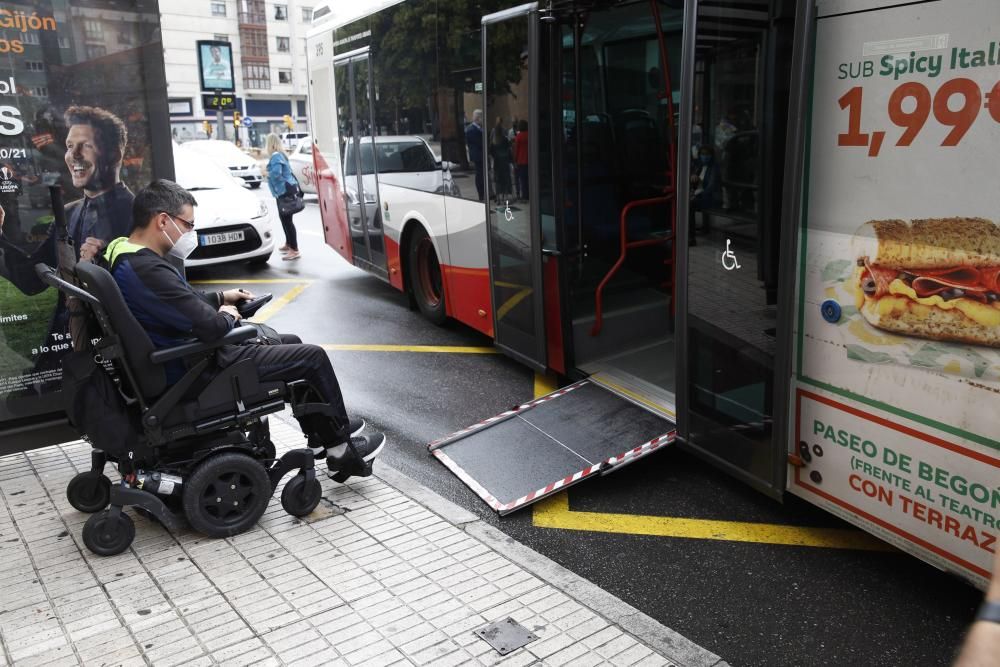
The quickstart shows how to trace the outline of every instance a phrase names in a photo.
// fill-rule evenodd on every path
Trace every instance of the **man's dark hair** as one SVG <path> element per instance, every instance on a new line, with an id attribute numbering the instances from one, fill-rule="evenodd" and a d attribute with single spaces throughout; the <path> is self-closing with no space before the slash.
<path id="1" fill-rule="evenodd" d="M 98 144 L 101 150 L 102 155 L 110 155 L 116 152 L 123 157 L 127 141 L 127 130 L 122 120 L 110 112 L 102 108 L 87 106 L 71 106 L 66 111 L 64 116 L 67 127 L 84 124 L 94 128 Z"/>
<path id="2" fill-rule="evenodd" d="M 153 180 L 149 185 L 136 192 L 132 206 L 133 224 L 132 229 L 143 229 L 147 227 L 152 219 L 161 212 L 174 216 L 180 216 L 182 208 L 186 205 L 197 206 L 197 202 L 192 194 L 176 183 L 165 179 Z"/>

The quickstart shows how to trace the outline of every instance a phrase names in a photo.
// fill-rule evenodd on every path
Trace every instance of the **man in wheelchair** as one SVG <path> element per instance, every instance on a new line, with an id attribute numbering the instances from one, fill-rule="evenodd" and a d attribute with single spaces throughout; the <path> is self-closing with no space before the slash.
<path id="1" fill-rule="evenodd" d="M 112 240 L 103 255 L 129 310 L 147 332 L 156 348 L 172 347 L 195 338 L 204 342 L 218 341 L 242 320 L 236 304 L 254 296 L 246 290 L 205 293 L 196 291 L 164 257 L 169 253 L 183 260 L 197 245 L 194 218 L 195 198 L 177 183 L 157 179 L 137 193 L 133 205 L 133 226 L 129 237 Z M 366 476 L 371 475 L 371 463 L 385 445 L 385 434 L 360 435 L 365 426 L 363 419 L 349 419 L 337 378 L 327 353 L 320 346 L 305 344 L 297 336 L 282 334 L 279 342 L 256 340 L 236 345 L 225 345 L 216 350 L 214 362 L 203 375 L 205 385 L 220 371 L 244 360 L 251 360 L 261 381 L 304 381 L 314 398 L 312 411 L 297 416 L 315 459 L 325 458 L 329 470 L 337 481 L 344 481 L 351 475 Z M 182 359 L 167 363 L 166 372 L 168 386 L 177 381 L 186 371 Z"/>

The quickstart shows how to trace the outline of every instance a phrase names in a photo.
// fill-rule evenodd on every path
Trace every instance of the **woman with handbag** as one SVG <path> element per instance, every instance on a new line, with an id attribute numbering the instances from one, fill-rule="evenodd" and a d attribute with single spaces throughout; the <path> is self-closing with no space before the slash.
<path id="1" fill-rule="evenodd" d="M 286 156 L 279 137 L 274 133 L 269 133 L 266 138 L 265 150 L 270 156 L 267 168 L 269 189 L 276 200 L 280 220 L 285 234 L 285 245 L 278 249 L 284 254 L 282 260 L 295 260 L 300 258 L 297 240 L 297 235 L 293 220 L 293 215 L 304 208 L 301 191 Z"/>

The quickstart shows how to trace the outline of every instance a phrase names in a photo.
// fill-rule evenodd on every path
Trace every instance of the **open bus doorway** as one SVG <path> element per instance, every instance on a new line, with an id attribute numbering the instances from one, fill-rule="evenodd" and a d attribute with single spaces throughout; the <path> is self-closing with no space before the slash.
<path id="1" fill-rule="evenodd" d="M 677 134 L 683 3 L 652 0 L 578 12 L 560 26 L 561 56 L 562 185 L 563 197 L 564 256 L 572 343 L 572 365 L 599 383 L 673 420 L 675 408 L 674 286 Z"/>

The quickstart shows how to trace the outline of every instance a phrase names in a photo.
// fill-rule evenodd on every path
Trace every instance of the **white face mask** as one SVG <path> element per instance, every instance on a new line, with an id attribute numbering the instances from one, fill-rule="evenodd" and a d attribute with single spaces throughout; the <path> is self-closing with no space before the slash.
<path id="1" fill-rule="evenodd" d="M 174 227 L 181 235 L 176 242 L 172 241 L 166 231 L 162 229 L 162 233 L 170 240 L 172 245 L 168 253 L 183 260 L 186 259 L 197 246 L 197 237 L 193 229 L 183 233 L 171 216 L 171 222 Z"/>

